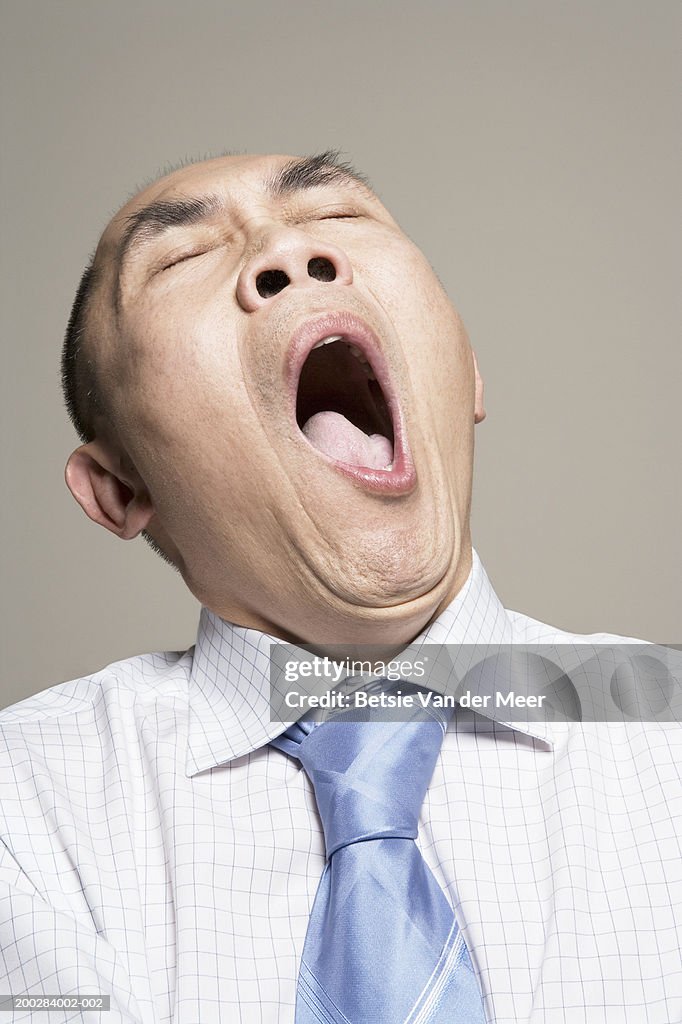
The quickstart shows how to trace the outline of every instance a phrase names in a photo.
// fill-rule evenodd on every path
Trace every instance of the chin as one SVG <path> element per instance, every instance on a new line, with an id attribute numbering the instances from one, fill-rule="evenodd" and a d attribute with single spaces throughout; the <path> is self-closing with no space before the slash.
<path id="1" fill-rule="evenodd" d="M 344 602 L 369 611 L 373 609 L 397 610 L 413 603 L 439 602 L 447 588 L 449 577 L 455 568 L 456 554 L 453 532 L 426 537 L 412 530 L 365 536 L 352 547 L 352 554 L 347 550 L 341 571 L 330 578 L 327 588 Z"/>

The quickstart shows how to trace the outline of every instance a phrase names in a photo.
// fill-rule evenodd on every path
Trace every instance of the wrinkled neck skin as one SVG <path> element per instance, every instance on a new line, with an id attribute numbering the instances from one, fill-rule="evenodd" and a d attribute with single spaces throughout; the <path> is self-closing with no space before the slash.
<path id="1" fill-rule="evenodd" d="M 337 601 L 328 608 L 282 609 L 282 616 L 268 618 L 257 610 L 222 605 L 201 592 L 201 588 L 186 581 L 199 600 L 221 618 L 246 628 L 251 628 L 304 648 L 316 656 L 340 662 L 352 661 L 372 662 L 372 671 L 379 674 L 387 663 L 393 660 L 449 606 L 466 582 L 472 568 L 472 551 L 469 531 L 456 549 L 449 569 L 439 583 L 428 592 L 405 602 L 385 607 L 366 608 L 343 606 Z"/>
<path id="2" fill-rule="evenodd" d="M 350 660 L 373 663 L 373 672 L 380 673 L 384 665 L 393 660 L 445 610 L 463 587 L 471 570 L 472 558 L 470 542 L 455 565 L 452 580 L 444 580 L 445 592 L 441 598 L 436 592 L 425 596 L 417 602 L 410 602 L 408 607 L 399 609 L 401 614 L 393 623 L 386 622 L 369 627 L 366 631 L 367 638 L 353 643 L 309 643 L 305 645 L 319 656 L 340 661 Z"/>

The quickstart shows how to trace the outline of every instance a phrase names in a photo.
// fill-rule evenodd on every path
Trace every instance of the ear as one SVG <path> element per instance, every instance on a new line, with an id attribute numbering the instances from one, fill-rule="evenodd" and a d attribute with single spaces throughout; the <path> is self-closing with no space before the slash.
<path id="1" fill-rule="evenodd" d="M 480 374 L 475 353 L 472 348 L 472 353 L 475 375 L 475 402 L 474 421 L 477 425 L 487 416 L 484 408 L 484 387 L 483 380 Z"/>
<path id="2" fill-rule="evenodd" d="M 154 509 L 146 487 L 134 471 L 127 473 L 121 467 L 121 460 L 102 442 L 95 440 L 75 450 L 68 460 L 65 471 L 65 479 L 68 487 L 75 499 L 90 518 L 122 539 L 131 539 L 139 535 L 145 528 L 154 514 Z"/>

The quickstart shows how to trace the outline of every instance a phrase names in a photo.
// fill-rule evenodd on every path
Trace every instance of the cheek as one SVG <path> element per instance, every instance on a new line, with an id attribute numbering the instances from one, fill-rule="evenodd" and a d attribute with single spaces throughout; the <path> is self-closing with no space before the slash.
<path id="1" fill-rule="evenodd" d="M 248 432 L 250 408 L 236 357 L 236 345 L 229 335 L 229 328 L 213 313 L 200 313 L 197 308 L 178 309 L 178 302 L 163 306 L 157 302 L 149 305 L 135 322 L 135 328 L 124 334 L 117 376 L 120 382 L 117 397 L 131 454 L 144 452 L 159 461 L 191 468 L 198 460 L 211 462 L 213 450 L 217 443 L 235 450 L 244 445 L 244 435 Z"/>
<path id="2" fill-rule="evenodd" d="M 436 275 L 420 251 L 413 247 L 398 269 L 393 261 L 386 271 L 384 294 L 389 296 L 390 306 L 387 310 L 398 334 L 405 369 L 404 390 L 408 396 L 407 409 L 408 428 L 425 459 L 424 466 L 439 465 L 452 486 L 460 489 L 462 476 L 468 480 L 473 456 L 474 379 L 469 340 L 465 327 Z"/>
<path id="3" fill-rule="evenodd" d="M 473 382 L 469 339 L 465 328 L 451 301 L 421 251 L 410 245 L 379 265 L 377 276 L 382 304 L 396 330 L 407 377 L 406 383 L 424 416 L 450 419 L 461 410 L 467 413 Z"/>
<path id="4" fill-rule="evenodd" d="M 396 240 L 377 253 L 374 263 L 375 296 L 389 315 L 397 330 L 406 354 L 431 358 L 452 354 L 454 348 L 464 349 L 468 342 L 465 329 L 452 303 L 434 271 L 420 250 L 412 243 Z"/>

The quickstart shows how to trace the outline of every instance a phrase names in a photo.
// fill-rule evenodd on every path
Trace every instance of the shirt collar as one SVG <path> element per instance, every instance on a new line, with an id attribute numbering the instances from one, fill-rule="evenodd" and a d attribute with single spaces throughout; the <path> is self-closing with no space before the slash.
<path id="1" fill-rule="evenodd" d="M 189 683 L 189 718 L 186 772 L 188 776 L 230 761 L 262 747 L 281 733 L 287 725 L 270 719 L 270 646 L 284 641 L 254 629 L 245 628 L 226 621 L 204 607 L 201 612 Z M 476 552 L 472 549 L 472 569 L 463 587 L 448 607 L 410 644 L 511 644 L 515 640 L 512 622 L 497 596 Z M 492 709 L 478 712 L 508 727 L 544 741 L 552 745 L 554 741 L 550 724 L 542 721 L 512 722 L 505 715 L 505 711 Z"/>

